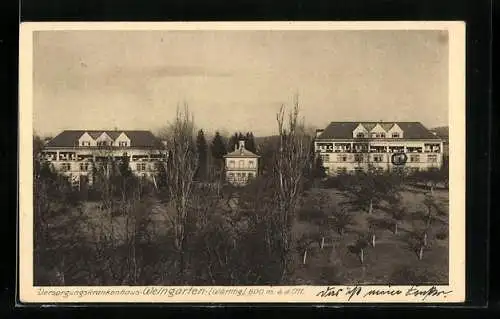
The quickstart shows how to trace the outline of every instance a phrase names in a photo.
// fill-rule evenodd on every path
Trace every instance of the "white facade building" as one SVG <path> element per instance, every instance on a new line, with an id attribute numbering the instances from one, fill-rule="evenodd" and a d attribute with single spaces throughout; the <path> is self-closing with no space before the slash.
<path id="1" fill-rule="evenodd" d="M 443 159 L 443 141 L 418 122 L 332 122 L 324 130 L 317 130 L 315 141 L 315 152 L 321 159 L 328 175 L 333 175 L 343 172 L 352 172 L 358 170 L 366 170 L 370 165 L 380 170 L 406 169 L 412 171 L 441 167 Z"/>
<path id="2" fill-rule="evenodd" d="M 42 159 L 48 161 L 54 169 L 71 179 L 74 184 L 78 185 L 83 181 L 92 184 L 93 180 L 92 172 L 94 164 L 96 166 L 105 159 L 123 160 L 124 156 L 128 160 L 131 171 L 138 176 L 153 178 L 157 171 L 158 165 L 166 159 L 166 151 L 164 146 L 150 131 L 111 131 L 67 130 L 62 132 L 46 143 L 40 155 Z"/>
<path id="3" fill-rule="evenodd" d="M 256 177 L 258 173 L 258 163 L 260 156 L 256 155 L 245 148 L 245 141 L 239 141 L 239 144 L 235 145 L 235 149 L 233 152 L 229 153 L 224 156 L 225 160 L 225 172 L 226 180 L 232 184 L 240 186 L 247 184 L 249 180 Z"/>

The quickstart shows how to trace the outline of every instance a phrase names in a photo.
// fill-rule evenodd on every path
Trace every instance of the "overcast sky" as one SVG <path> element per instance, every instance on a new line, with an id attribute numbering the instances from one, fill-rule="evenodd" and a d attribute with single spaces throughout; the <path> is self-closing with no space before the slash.
<path id="1" fill-rule="evenodd" d="M 194 115 L 197 126 L 210 132 L 217 129 L 229 132 L 240 131 L 252 131 L 258 136 L 274 134 L 276 130 L 276 113 L 282 103 L 292 106 L 294 94 L 298 92 L 302 113 L 308 125 L 322 128 L 332 121 L 419 121 L 429 128 L 448 124 L 448 41 L 446 31 L 38 31 L 34 35 L 34 130 L 41 135 L 54 135 L 65 129 L 148 129 L 156 131 L 173 119 L 178 104 L 186 101 Z"/>

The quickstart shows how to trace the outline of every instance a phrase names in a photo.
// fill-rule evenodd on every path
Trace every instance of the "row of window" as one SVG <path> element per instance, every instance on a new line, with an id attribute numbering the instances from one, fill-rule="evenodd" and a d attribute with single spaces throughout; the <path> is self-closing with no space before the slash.
<path id="1" fill-rule="evenodd" d="M 371 136 L 373 138 L 386 138 L 386 134 L 384 133 L 376 133 L 366 134 L 362 132 L 360 132 L 356 134 L 356 138 L 367 138 Z M 391 134 L 392 139 L 393 138 L 399 138 L 401 137 L 400 133 L 395 132 Z"/>
<path id="2" fill-rule="evenodd" d="M 349 147 L 337 147 L 333 148 L 333 146 L 325 147 L 327 146 L 319 146 L 318 149 L 320 152 L 335 153 L 347 152 L 348 153 L 354 152 L 361 153 L 384 153 L 405 152 L 404 146 L 391 146 L 387 147 L 383 146 L 371 146 L 370 148 L 366 147 L 356 147 L 356 146 L 352 149 Z M 434 148 L 411 147 L 410 147 L 406 147 L 406 153 L 440 153 L 440 147 Z"/>
<path id="3" fill-rule="evenodd" d="M 402 171 L 406 170 L 410 172 L 418 172 L 420 169 L 417 167 L 411 167 L 403 169 L 399 167 L 393 167 L 391 170 L 394 172 Z M 337 167 L 335 171 L 339 174 L 343 173 L 347 173 L 348 171 L 347 167 Z M 359 172 L 361 172 L 365 170 L 365 168 L 363 167 L 356 167 L 355 166 L 354 171 Z M 379 172 L 383 172 L 385 169 L 381 167 L 378 167 L 374 169 Z M 327 172 L 328 174 L 328 169 Z"/>
<path id="4" fill-rule="evenodd" d="M 356 154 L 352 157 L 345 154 L 341 154 L 336 156 L 336 162 L 347 162 L 352 159 L 356 162 L 364 162 L 366 157 L 362 154 Z M 372 162 L 382 162 L 386 159 L 384 154 L 375 154 L 371 156 Z M 408 158 L 408 162 L 421 162 L 421 158 L 420 154 L 410 154 Z M 437 162 L 438 158 L 436 154 L 427 154 L 427 162 Z M 330 154 L 320 154 L 321 159 L 324 164 L 331 161 Z"/>
<path id="5" fill-rule="evenodd" d="M 74 154 L 59 154 L 59 161 L 67 161 L 69 160 L 74 161 L 91 160 L 95 157 L 92 155 L 78 155 Z M 161 160 L 166 157 L 161 155 L 155 154 L 148 155 L 132 155 L 129 160 L 132 161 L 150 161 L 148 160 L 154 161 Z M 46 154 L 42 154 L 45 160 L 52 160 L 57 156 L 52 154 L 48 153 Z M 96 156 L 95 159 L 98 160 L 106 160 L 110 158 L 105 156 Z M 121 160 L 123 156 L 127 157 L 129 156 L 126 153 L 122 156 L 114 156 L 115 160 Z"/>
<path id="6" fill-rule="evenodd" d="M 405 150 L 405 145 L 374 145 L 367 143 L 344 143 L 322 142 L 317 142 L 316 145 L 317 150 L 321 151 L 332 152 L 351 152 L 351 150 L 357 151 L 372 152 L 391 152 Z M 421 146 L 406 146 L 406 152 L 440 152 L 441 149 L 440 144 L 432 143 L 426 143 Z"/>
<path id="7" fill-rule="evenodd" d="M 81 162 L 79 166 L 80 171 L 89 171 L 91 167 L 89 162 Z M 137 171 L 147 171 L 148 169 L 148 167 L 146 163 L 137 163 L 135 167 Z M 71 163 L 61 163 L 60 166 L 60 170 L 64 172 L 71 171 Z"/>
<path id="8" fill-rule="evenodd" d="M 245 167 L 245 161 L 243 160 L 239 160 L 238 163 L 238 167 L 236 168 L 255 168 L 255 162 L 256 161 L 252 160 L 247 161 L 248 165 L 249 166 Z M 233 160 L 229 160 L 228 163 L 228 167 L 231 168 L 235 168 L 235 161 Z"/>
<path id="9" fill-rule="evenodd" d="M 97 144 L 97 146 L 113 146 L 114 143 L 111 141 L 98 141 Z M 117 146 L 121 147 L 125 147 L 129 146 L 129 143 L 126 141 L 119 141 Z M 89 141 L 82 141 L 80 144 L 80 146 L 86 147 L 90 147 L 91 146 L 91 142 Z"/>
<path id="10" fill-rule="evenodd" d="M 239 179 L 237 180 L 242 180 L 248 178 L 254 178 L 255 176 L 255 174 L 251 172 L 247 173 L 243 173 L 245 172 L 241 173 L 229 173 L 228 175 L 230 180 Z"/>

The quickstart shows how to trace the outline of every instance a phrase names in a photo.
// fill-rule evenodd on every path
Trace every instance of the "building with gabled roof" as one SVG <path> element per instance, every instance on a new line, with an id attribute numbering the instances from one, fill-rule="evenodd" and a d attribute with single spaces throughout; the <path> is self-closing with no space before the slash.
<path id="1" fill-rule="evenodd" d="M 234 151 L 229 153 L 224 156 L 225 162 L 225 172 L 226 180 L 230 183 L 234 185 L 239 186 L 246 185 L 249 181 L 251 179 L 255 178 L 258 174 L 258 163 L 260 156 L 246 149 L 244 140 L 240 140 L 238 144 L 235 145 Z"/>
<path id="2" fill-rule="evenodd" d="M 343 172 L 349 172 L 366 170 L 370 165 L 380 170 L 406 169 L 413 171 L 441 167 L 443 158 L 443 140 L 419 122 L 331 122 L 326 128 L 317 130 L 315 140 L 315 153 L 322 158 L 323 165 L 330 176 Z"/>
<path id="3" fill-rule="evenodd" d="M 95 141 L 104 134 L 108 135 L 113 141 L 123 134 L 127 136 L 130 140 L 130 145 L 126 145 L 127 147 L 140 148 L 163 148 L 163 145 L 160 140 L 155 137 L 150 131 L 144 130 L 111 131 L 107 130 L 65 130 L 57 135 L 46 144 L 46 147 L 50 148 L 73 147 L 83 146 L 78 140 L 87 133 L 92 141 Z M 89 146 L 98 146 L 96 144 Z M 113 146 L 119 146 L 118 144 Z"/>
<path id="4" fill-rule="evenodd" d="M 54 169 L 70 178 L 75 185 L 79 185 L 83 182 L 92 184 L 93 180 L 92 169 L 105 159 L 128 160 L 131 171 L 136 175 L 150 178 L 154 178 L 158 169 L 158 164 L 166 159 L 166 149 L 164 144 L 149 131 L 143 130 L 65 130 L 47 142 L 40 155 L 42 159 L 48 161 Z"/>

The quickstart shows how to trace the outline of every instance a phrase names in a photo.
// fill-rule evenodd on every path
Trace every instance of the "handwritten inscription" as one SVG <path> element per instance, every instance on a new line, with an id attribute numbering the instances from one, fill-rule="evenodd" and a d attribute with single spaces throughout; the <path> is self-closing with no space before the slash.
<path id="1" fill-rule="evenodd" d="M 339 294 L 344 290 L 341 288 L 338 289 L 334 287 L 327 287 L 327 289 L 323 291 L 321 291 L 316 295 L 322 297 L 339 296 Z"/>
<path id="2" fill-rule="evenodd" d="M 349 301 L 356 296 L 361 296 L 361 298 L 376 297 L 395 297 L 399 296 L 414 297 L 418 297 L 421 301 L 425 301 L 429 297 L 445 297 L 453 291 L 449 290 L 444 290 L 435 286 L 429 287 L 412 286 L 406 289 L 386 287 L 382 288 L 375 288 L 358 286 L 341 288 L 330 286 L 323 290 L 317 293 L 316 296 L 323 298 L 332 297 L 340 297 L 347 296 Z"/>
<path id="3" fill-rule="evenodd" d="M 411 296 L 422 297 L 422 300 L 425 300 L 427 297 L 432 296 L 442 296 L 446 299 L 446 296 L 452 292 L 451 290 L 447 291 L 443 290 L 440 290 L 434 286 L 430 288 L 424 289 L 419 289 L 419 288 L 414 286 L 414 287 L 409 288 L 406 293 L 406 296 Z"/>

